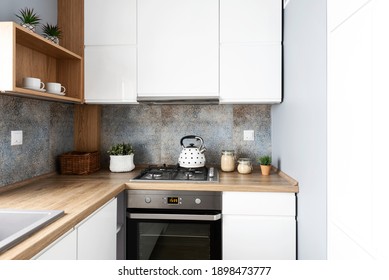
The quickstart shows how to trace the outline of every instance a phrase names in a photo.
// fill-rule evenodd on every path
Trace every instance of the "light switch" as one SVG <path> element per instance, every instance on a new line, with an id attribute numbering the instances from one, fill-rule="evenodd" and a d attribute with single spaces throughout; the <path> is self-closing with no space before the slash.
<path id="1" fill-rule="evenodd" d="M 254 130 L 244 130 L 244 141 L 254 141 Z"/>
<path id="2" fill-rule="evenodd" d="M 23 131 L 19 130 L 20 131 L 11 131 L 11 146 L 16 145 L 22 145 L 23 143 Z"/>

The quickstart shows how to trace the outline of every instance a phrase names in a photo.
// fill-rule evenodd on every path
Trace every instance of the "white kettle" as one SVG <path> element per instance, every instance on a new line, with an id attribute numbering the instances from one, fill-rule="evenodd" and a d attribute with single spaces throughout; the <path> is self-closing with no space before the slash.
<path id="1" fill-rule="evenodd" d="M 183 149 L 182 150 L 179 157 L 178 162 L 181 167 L 190 168 L 196 168 L 205 166 L 206 159 L 204 153 L 206 149 L 204 146 L 204 142 L 202 138 L 198 136 L 192 135 L 187 135 L 189 136 L 185 136 L 181 139 L 180 143 Z M 187 139 L 192 139 L 198 141 L 200 141 L 200 146 L 195 146 L 194 142 L 185 147 L 184 142 Z"/>

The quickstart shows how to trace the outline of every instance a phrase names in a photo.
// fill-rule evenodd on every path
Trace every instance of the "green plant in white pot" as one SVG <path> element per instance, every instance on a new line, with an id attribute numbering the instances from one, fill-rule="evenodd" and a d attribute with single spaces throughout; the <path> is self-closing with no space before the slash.
<path id="1" fill-rule="evenodd" d="M 19 14 L 14 15 L 20 20 L 20 25 L 24 27 L 33 32 L 35 32 L 35 28 L 37 24 L 38 25 L 41 19 L 40 16 L 35 13 L 33 8 L 25 8 L 19 10 Z"/>
<path id="2" fill-rule="evenodd" d="M 46 23 L 42 28 L 44 37 L 49 40 L 56 44 L 59 44 L 59 39 L 60 39 L 62 35 L 62 30 L 57 26 L 59 25 L 51 25 L 48 23 Z"/>
<path id="3" fill-rule="evenodd" d="M 107 152 L 110 156 L 110 171 L 113 172 L 128 172 L 134 169 L 135 167 L 133 160 L 134 158 L 134 151 L 131 145 L 132 144 L 128 144 L 122 143 L 121 144 L 117 144 L 112 146 Z"/>

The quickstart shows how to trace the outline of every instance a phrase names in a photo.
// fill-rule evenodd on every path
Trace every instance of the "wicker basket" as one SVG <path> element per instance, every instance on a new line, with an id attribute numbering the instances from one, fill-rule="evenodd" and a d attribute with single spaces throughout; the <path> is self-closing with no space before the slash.
<path id="1" fill-rule="evenodd" d="M 60 162 L 60 174 L 74 174 L 79 175 L 92 173 L 100 169 L 100 152 L 68 152 L 70 153 L 65 153 L 59 156 Z"/>

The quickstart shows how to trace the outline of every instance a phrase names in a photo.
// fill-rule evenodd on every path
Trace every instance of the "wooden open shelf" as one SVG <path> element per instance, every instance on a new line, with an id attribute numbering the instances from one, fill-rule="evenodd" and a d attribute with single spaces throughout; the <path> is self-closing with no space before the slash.
<path id="1" fill-rule="evenodd" d="M 82 103 L 83 99 L 82 89 L 83 65 L 83 58 L 80 56 L 20 26 L 13 22 L 0 22 L 0 91 L 5 94 L 21 96 L 66 102 Z M 23 77 L 33 77 L 40 78 L 42 82 L 60 82 L 66 89 L 66 95 L 64 96 L 43 92 L 26 89 L 22 86 Z"/>

